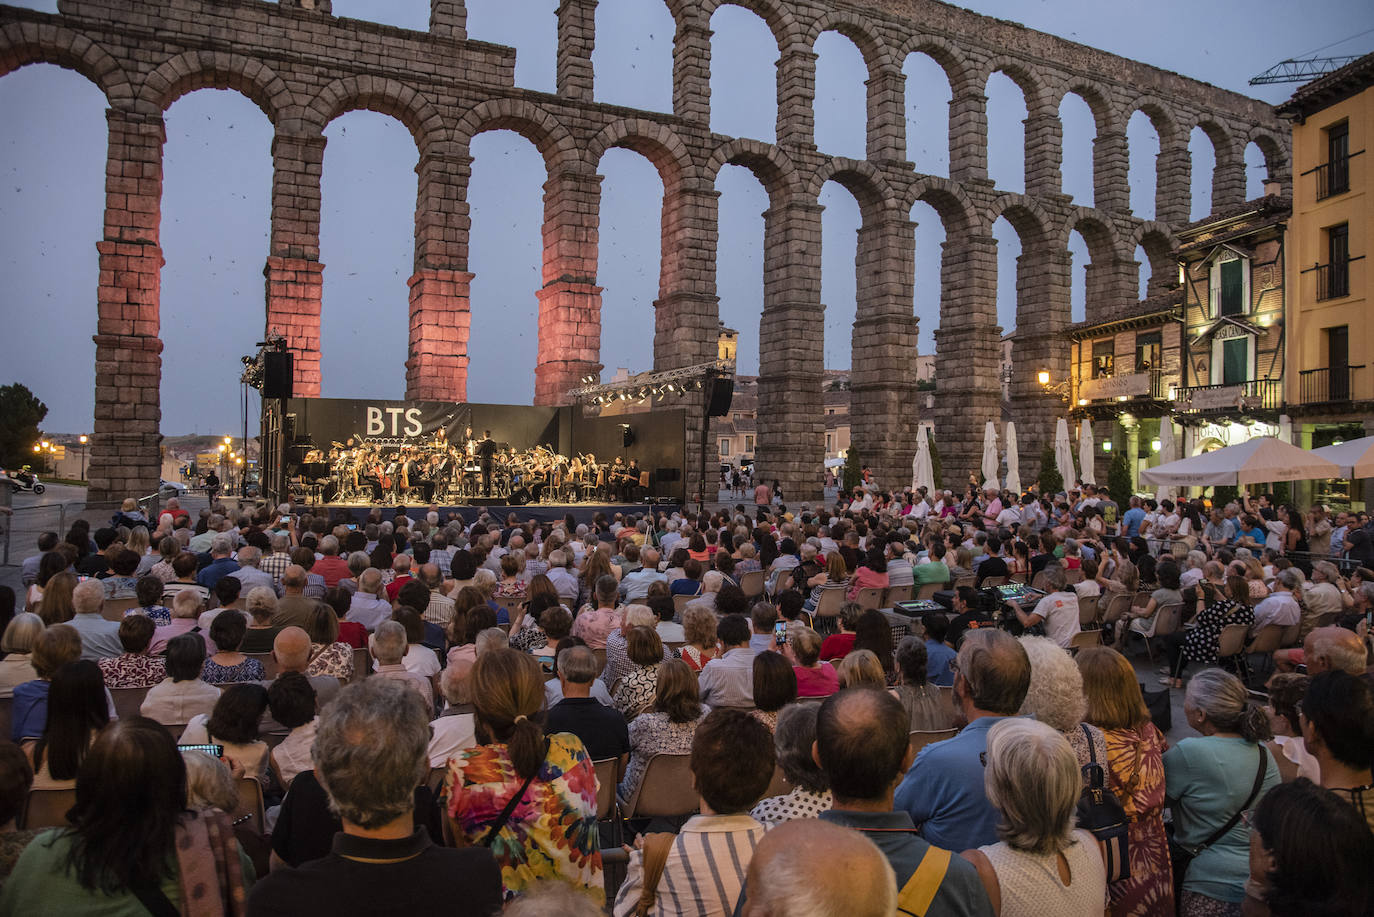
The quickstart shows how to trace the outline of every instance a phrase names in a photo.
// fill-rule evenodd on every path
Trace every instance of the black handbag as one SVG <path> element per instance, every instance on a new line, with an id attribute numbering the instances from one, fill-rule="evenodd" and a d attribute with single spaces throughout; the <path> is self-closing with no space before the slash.
<path id="1" fill-rule="evenodd" d="M 1140 683 L 1141 692 L 1152 722 L 1163 734 L 1167 734 L 1172 728 L 1172 703 L 1169 689 L 1155 690 L 1147 689 L 1144 684 Z"/>
<path id="2" fill-rule="evenodd" d="M 1184 879 L 1193 859 L 1228 833 L 1240 820 L 1244 812 L 1251 808 L 1258 796 L 1267 770 L 1268 752 L 1264 746 L 1260 744 L 1258 768 L 1251 791 L 1245 802 L 1237 809 L 1229 819 L 1201 843 L 1191 847 L 1176 840 L 1171 829 L 1168 839 L 1173 881 L 1175 905 L 1181 915 L 1183 888 Z"/>
<path id="3" fill-rule="evenodd" d="M 1077 826 L 1091 833 L 1099 841 L 1106 869 L 1106 880 L 1111 883 L 1130 878 L 1129 849 L 1129 822 L 1122 804 L 1106 787 L 1105 767 L 1097 761 L 1091 733 L 1086 725 L 1081 725 L 1089 749 L 1090 763 L 1081 768 L 1087 782 L 1077 805 Z"/>

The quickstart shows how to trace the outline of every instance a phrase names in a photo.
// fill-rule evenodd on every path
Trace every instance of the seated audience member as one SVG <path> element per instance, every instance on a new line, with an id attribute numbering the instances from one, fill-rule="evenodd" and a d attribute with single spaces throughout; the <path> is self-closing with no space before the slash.
<path id="1" fill-rule="evenodd" d="M 790 629 L 787 647 L 794 663 L 794 674 L 797 681 L 797 697 L 826 697 L 839 690 L 838 677 L 831 663 L 819 660 L 823 640 L 816 631 L 804 626 L 795 626 Z"/>
<path id="2" fill-rule="evenodd" d="M 254 777 L 264 784 L 268 783 L 268 746 L 260 737 L 260 722 L 268 707 L 268 693 L 260 684 L 231 684 L 224 687 L 210 714 L 197 714 L 191 718 L 179 741 L 180 744 L 214 744 L 223 746 L 225 756 L 243 769 L 245 776 Z"/>
<path id="3" fill-rule="evenodd" d="M 32 662 L 37 678 L 14 687 L 11 714 L 11 739 L 17 743 L 29 738 L 36 738 L 43 735 L 47 719 L 47 708 L 52 678 L 63 666 L 80 658 L 81 648 L 80 635 L 70 625 L 61 624 L 50 626 L 39 634 L 34 644 Z"/>
<path id="4" fill-rule="evenodd" d="M 997 842 L 998 814 L 986 798 L 982 776 L 982 760 L 987 748 L 987 731 L 1002 718 L 1016 715 L 1025 698 L 1030 682 L 1030 664 L 1024 648 L 1013 636 L 999 630 L 983 629 L 967 632 L 959 650 L 953 690 L 957 713 L 968 723 L 955 738 L 923 747 L 895 793 L 895 807 L 908 813 L 927 841 L 946 850 L 963 850 Z"/>
<path id="5" fill-rule="evenodd" d="M 1108 769 L 1107 750 L 1102 730 L 1085 722 L 1087 709 L 1082 676 L 1072 657 L 1045 637 L 1022 636 L 1020 641 L 1031 664 L 1031 679 L 1020 712 L 1050 726 L 1063 735 L 1073 749 L 1081 767 L 1088 766 L 1094 759 Z"/>
<path id="6" fill-rule="evenodd" d="M 639 665 L 629 659 L 627 641 L 629 631 L 637 627 L 648 627 L 657 631 L 658 617 L 647 605 L 631 604 L 622 607 L 622 623 L 607 635 L 605 649 L 606 664 L 601 678 L 614 689 L 619 682 Z M 655 663 L 673 658 L 670 650 L 662 646 L 660 636 L 660 657 Z"/>
<path id="7" fill-rule="evenodd" d="M 1061 647 L 1068 648 L 1074 635 L 1080 631 L 1080 624 L 1077 594 L 1067 587 L 1064 570 L 1057 563 L 1046 567 L 1043 573 L 1049 593 L 1039 600 L 1033 610 L 1028 615 L 1015 600 L 1007 601 L 1023 627 L 1028 629 L 1043 623 L 1046 635 Z"/>
<path id="8" fill-rule="evenodd" d="M 385 596 L 381 572 L 370 567 L 359 576 L 357 590 L 353 595 L 348 613 L 345 620 L 361 624 L 371 633 L 381 622 L 389 619 L 392 609 L 391 603 Z"/>
<path id="9" fill-rule="evenodd" d="M 447 913 L 475 917 L 494 914 L 501 906 L 500 874 L 491 851 L 478 847 L 454 849 L 437 846 L 423 827 L 417 801 L 431 799 L 423 783 L 427 770 L 428 713 L 416 694 L 393 681 L 371 678 L 345 688 L 321 714 L 314 746 L 315 770 L 299 774 L 287 795 L 273 835 L 273 852 L 295 869 L 277 869 L 257 883 L 247 903 L 248 914 L 287 917 L 308 913 Z M 338 830 L 327 845 L 333 810 Z"/>
<path id="10" fill-rule="evenodd" d="M 855 629 L 855 640 L 851 653 L 863 650 L 867 650 L 873 653 L 883 670 L 885 680 L 890 684 L 895 678 L 894 646 L 891 626 L 881 612 L 875 609 L 866 609 L 861 615 Z"/>
<path id="11" fill-rule="evenodd" d="M 653 707 L 629 725 L 630 760 L 618 788 L 620 799 L 629 800 L 639 787 L 649 760 L 656 754 L 686 754 L 690 752 L 695 732 L 707 712 L 700 701 L 697 679 L 683 660 L 674 660 L 660 665 Z"/>
<path id="12" fill-rule="evenodd" d="M 771 731 L 775 728 L 780 711 L 798 699 L 798 681 L 792 666 L 781 653 L 765 652 L 755 656 L 753 660 L 753 687 L 752 694 L 755 706 L 751 713 Z"/>
<path id="13" fill-rule="evenodd" d="M 271 622 L 280 627 L 304 627 L 310 612 L 314 609 L 315 599 L 307 595 L 306 591 L 310 586 L 310 575 L 301 563 L 294 562 L 284 570 L 281 579 L 282 592 Z M 310 553 L 308 548 L 301 553 Z M 388 615 L 390 609 L 388 604 L 387 609 Z"/>
<path id="14" fill-rule="evenodd" d="M 1374 827 L 1374 799 L 1369 798 L 1374 777 L 1371 773 L 1371 762 L 1374 758 L 1374 694 L 1365 680 L 1343 672 L 1329 671 L 1313 676 L 1301 705 L 1305 748 L 1317 759 L 1322 786 L 1350 803 L 1367 823 Z"/>
<path id="15" fill-rule="evenodd" d="M 291 783 L 300 772 L 313 769 L 311 749 L 317 730 L 316 697 L 307 677 L 298 673 L 287 673 L 273 680 L 267 690 L 267 702 L 273 720 L 291 732 L 269 753 L 273 771 L 283 788 L 289 789 Z"/>
<path id="16" fill-rule="evenodd" d="M 446 809 L 452 833 L 459 846 L 490 845 L 502 870 L 502 883 L 506 897 L 518 896 L 541 882 L 565 881 L 600 905 L 605 899 L 597 830 L 596 783 L 593 764 L 579 739 L 567 733 L 545 735 L 544 695 L 540 668 L 528 654 L 500 648 L 478 656 L 471 677 L 478 740 L 485 743 L 456 755 L 448 764 Z M 502 817 L 507 801 L 516 793 L 530 801 Z"/>
<path id="17" fill-rule="evenodd" d="M 106 696 L 98 667 L 89 660 L 79 660 L 62 666 L 53 677 L 48 702 L 47 722 L 43 736 L 24 746 L 33 767 L 34 774 L 33 787 L 37 789 L 74 789 L 79 768 L 94 737 L 110 720 Z"/>
<path id="18" fill-rule="evenodd" d="M 259 681 L 265 679 L 265 671 L 261 661 L 247 656 L 239 651 L 247 629 L 244 617 L 235 613 L 217 616 L 211 624 L 210 638 L 218 651 L 206 660 L 201 677 L 206 683 L 219 685 L 238 682 Z"/>
<path id="19" fill-rule="evenodd" d="M 729 915 L 739 898 L 754 849 L 764 837 L 765 827 L 747 814 L 769 786 L 777 761 L 768 729 L 749 714 L 735 710 L 715 710 L 698 726 L 692 743 L 690 765 L 696 789 L 701 794 L 700 813 L 688 819 L 671 843 L 655 892 L 652 913 L 664 917 L 672 915 Z M 618 917 L 636 914 L 645 879 L 644 850 L 631 851 L 626 877 L 618 892 L 613 913 Z"/>
<path id="20" fill-rule="evenodd" d="M 926 652 L 927 678 L 930 684 L 940 687 L 950 687 L 953 683 L 953 671 L 950 666 L 956 657 L 956 651 L 945 642 L 949 631 L 949 620 L 944 614 L 928 613 L 921 618 L 925 633 L 924 648 Z"/>
<path id="21" fill-rule="evenodd" d="M 573 624 L 573 634 L 584 639 L 593 650 L 606 648 L 606 641 L 610 632 L 621 625 L 621 613 L 617 610 L 618 586 L 614 576 L 607 574 L 597 578 L 595 585 L 593 607 L 579 612 Z"/>
<path id="22" fill-rule="evenodd" d="M 987 799 L 1002 817 L 997 831 L 1001 841 L 963 852 L 963 858 L 975 866 L 995 913 L 1007 917 L 1032 917 L 1046 913 L 1087 915 L 1101 912 L 1106 895 L 1106 871 L 1098 843 L 1090 832 L 1075 828 L 1075 812 L 1083 787 L 1076 756 L 1062 735 L 1046 724 L 1020 717 L 1000 720 L 987 732 L 987 763 L 984 773 Z"/>
<path id="23" fill-rule="evenodd" d="M 240 652 L 256 654 L 271 652 L 273 641 L 282 628 L 271 623 L 277 607 L 277 596 L 271 589 L 264 587 L 255 587 L 248 592 L 245 601 L 245 605 L 249 618 L 244 639 L 240 647 Z"/>
<path id="24" fill-rule="evenodd" d="M 136 598 L 137 572 L 141 558 L 139 554 L 129 550 L 119 549 L 112 552 L 110 559 L 110 575 L 100 580 L 105 598 L 109 600 L 119 600 Z"/>
<path id="25" fill-rule="evenodd" d="M 0 661 L 0 698 L 12 697 L 14 686 L 39 678 L 32 664 L 33 647 L 44 628 L 43 620 L 34 613 L 21 613 L 9 621 L 0 637 L 0 651 L 5 655 Z"/>
<path id="26" fill-rule="evenodd" d="M 254 867 L 238 847 L 228 816 L 216 811 L 188 812 L 185 765 L 169 733 L 162 726 L 140 716 L 112 723 L 97 736 L 78 771 L 75 804 L 68 814 L 71 828 L 50 830 L 24 850 L 0 894 L 0 914 L 147 914 L 142 898 L 165 896 L 169 913 L 205 913 L 239 913 Z"/>
<path id="27" fill-rule="evenodd" d="M 816 722 L 820 704 L 790 704 L 779 713 L 773 733 L 777 763 L 793 789 L 787 794 L 763 799 L 750 812 L 751 817 L 770 829 L 786 821 L 801 818 L 813 818 L 830 808 L 832 801 L 828 777 L 813 758 L 812 750 L 816 740 Z"/>
<path id="28" fill-rule="evenodd" d="M 308 615 L 305 628 L 310 640 L 310 659 L 306 673 L 311 676 L 330 676 L 347 683 L 354 678 L 354 646 L 340 640 L 341 625 L 335 612 L 326 602 L 319 601 Z"/>
<path id="29" fill-rule="evenodd" d="M 614 706 L 629 721 L 652 706 L 654 698 L 658 667 L 664 660 L 664 649 L 653 627 L 636 627 L 630 629 L 627 635 L 627 653 L 632 667 L 614 686 Z"/>
<path id="30" fill-rule="evenodd" d="M 948 729 L 952 724 L 952 716 L 940 689 L 927 681 L 928 670 L 927 649 L 930 643 L 914 636 L 908 636 L 903 638 L 896 651 L 896 663 L 899 682 L 892 692 L 907 713 L 909 730 L 930 731 Z"/>
<path id="31" fill-rule="evenodd" d="M 231 576 L 222 578 L 213 591 L 217 601 L 217 605 L 198 616 L 198 625 L 204 630 L 208 630 L 214 619 L 223 612 L 232 610 L 241 615 L 247 622 L 250 618 L 244 604 L 244 595 L 251 587 L 236 577 Z M 258 586 L 253 588 L 273 588 L 269 586 Z"/>
<path id="32" fill-rule="evenodd" d="M 438 656 L 434 650 L 424 644 L 424 621 L 419 611 L 411 607 L 401 606 L 392 613 L 392 620 L 402 625 L 405 630 L 407 639 L 407 652 L 401 663 L 408 670 L 426 678 L 435 679 L 440 675 L 441 668 Z"/>
<path id="33" fill-rule="evenodd" d="M 125 616 L 119 625 L 119 637 L 125 652 L 119 656 L 99 659 L 98 664 L 106 688 L 149 688 L 166 678 L 165 659 L 148 654 L 155 629 L 153 622 L 144 615 Z"/>
<path id="34" fill-rule="evenodd" d="M 75 587 L 72 597 L 75 613 L 68 625 L 78 630 L 82 643 L 81 658 L 93 661 L 101 658 L 117 656 L 124 652 L 118 638 L 118 623 L 104 619 L 101 613 L 105 599 L 102 584 L 95 580 L 86 580 Z"/>
<path id="35" fill-rule="evenodd" d="M 550 661 L 553 677 L 545 681 L 546 706 L 550 708 L 564 697 L 556 656 Z M 590 697 L 608 707 L 614 707 L 614 700 L 603 679 L 597 676 L 590 685 Z M 568 636 L 559 641 L 554 649 L 557 654 L 573 646 L 585 647 L 586 643 L 579 638 Z"/>
<path id="36" fill-rule="evenodd" d="M 990 917 L 993 913 L 974 867 L 932 846 L 919 836 L 908 812 L 893 806 L 894 789 L 912 760 L 902 707 L 889 693 L 871 688 L 843 692 L 821 703 L 818 712 L 813 756 L 829 780 L 834 802 L 819 819 L 866 835 L 886 856 L 895 873 L 901 906 L 914 914 L 912 900 L 929 902 L 927 913 Z M 929 864 L 930 875 L 915 876 L 922 864 Z"/>
<path id="37" fill-rule="evenodd" d="M 853 832 L 815 820 L 793 820 L 769 832 L 756 846 L 747 873 L 749 895 L 740 912 L 745 917 L 789 917 L 801 914 L 843 914 L 847 917 L 882 917 L 897 913 L 897 891 L 893 870 L 875 843 Z M 824 861 L 826 869 L 814 872 L 814 864 Z M 792 877 L 807 876 L 807 881 L 797 881 Z"/>
<path id="38" fill-rule="evenodd" d="M 733 707 L 750 708 L 754 707 L 753 692 L 753 664 L 754 654 L 749 645 L 751 627 L 743 615 L 734 614 L 723 617 L 718 623 L 717 632 L 723 652 L 721 656 L 708 662 L 700 672 L 699 680 L 702 703 L 712 707 Z"/>
<path id="39" fill-rule="evenodd" d="M 440 691 L 446 702 L 444 711 L 430 724 L 431 734 L 428 751 L 431 768 L 444 767 L 450 758 L 463 751 L 476 745 L 475 723 L 469 685 L 471 666 L 446 666 L 439 678 Z"/>
<path id="40" fill-rule="evenodd" d="M 433 687 L 430 679 L 411 672 L 402 663 L 408 648 L 404 626 L 394 621 L 386 621 L 378 625 L 372 641 L 371 653 L 376 662 L 374 677 L 396 680 L 410 687 L 433 709 L 434 700 Z"/>
<path id="41" fill-rule="evenodd" d="M 948 620 L 948 628 L 942 639 L 945 644 L 957 651 L 965 634 L 970 630 L 994 627 L 998 625 L 982 601 L 979 593 L 971 587 L 962 586 L 955 589 L 952 604 L 954 616 Z M 935 683 L 943 687 L 952 685 L 952 672 L 948 676 L 948 684 L 942 684 L 938 679 Z M 939 655 L 936 648 L 928 646 L 928 658 L 932 651 Z"/>
<path id="42" fill-rule="evenodd" d="M 341 684 L 337 677 L 326 675 L 312 675 L 309 671 L 311 660 L 312 642 L 306 631 L 299 627 L 289 626 L 279 632 L 273 643 L 272 656 L 277 665 L 278 676 L 290 672 L 306 674 L 317 695 L 317 706 L 322 709 L 338 694 Z"/>
<path id="43" fill-rule="evenodd" d="M 187 788 L 187 807 L 192 810 L 215 808 L 227 813 L 235 811 L 239 803 L 238 789 L 231 770 L 224 760 L 213 756 L 203 750 L 182 750 L 183 760 L 186 766 Z"/>
<path id="44" fill-rule="evenodd" d="M 16 826 L 17 817 L 23 812 L 33 780 L 33 772 L 28 758 L 18 746 L 8 741 L 0 741 L 0 888 L 10 874 L 17 860 L 27 846 L 39 834 L 39 830 L 19 830 Z"/>
<path id="45" fill-rule="evenodd" d="M 859 687 L 885 688 L 887 684 L 886 674 L 876 655 L 871 650 L 854 650 L 841 660 L 836 668 L 837 678 L 840 689 Z"/>
<path id="46" fill-rule="evenodd" d="M 187 591 L 177 593 L 173 598 L 171 608 L 172 618 L 171 623 L 156 628 L 152 644 L 149 652 L 154 655 L 160 655 L 166 652 L 171 640 L 178 636 L 190 633 L 198 629 L 197 619 L 204 605 L 198 595 Z M 202 641 L 202 647 L 207 655 L 214 650 L 209 644 L 208 634 L 201 630 L 196 638 Z"/>
<path id="47" fill-rule="evenodd" d="M 682 622 L 685 643 L 680 650 L 681 659 L 695 672 L 700 672 L 708 662 L 716 658 L 719 652 L 717 641 L 718 618 L 714 612 L 704 608 L 689 608 L 683 611 Z"/>
<path id="48" fill-rule="evenodd" d="M 549 734 L 569 732 L 579 738 L 594 761 L 627 756 L 631 748 L 626 717 L 617 709 L 604 705 L 590 695 L 596 674 L 596 659 L 594 653 L 584 646 L 574 646 L 560 651 L 557 658 L 557 679 L 561 686 L 562 698 L 547 710 L 546 724 Z M 656 690 L 657 678 L 655 672 L 654 686 Z"/>
<path id="49" fill-rule="evenodd" d="M 853 649 L 856 636 L 856 630 L 864 609 L 855 602 L 847 602 L 841 607 L 838 619 L 839 632 L 827 636 L 823 642 L 820 654 L 821 660 L 830 660 L 841 659 Z"/>
<path id="50" fill-rule="evenodd" d="M 162 602 L 164 583 L 159 577 L 149 574 L 140 578 L 135 589 L 138 605 L 125 611 L 125 616 L 141 615 L 149 617 L 155 625 L 165 625 L 171 623 L 171 611 Z"/>
<path id="51" fill-rule="evenodd" d="M 1303 777 L 1291 783 L 1278 785 L 1264 795 L 1247 819 L 1251 829 L 1247 898 L 1242 910 L 1246 915 L 1322 915 L 1326 917 L 1362 917 L 1374 911 L 1374 885 L 1369 878 L 1369 864 L 1374 856 L 1374 840 L 1364 819 L 1335 794 L 1317 786 Z"/>
<path id="52" fill-rule="evenodd" d="M 165 725 L 187 723 L 197 715 L 209 715 L 220 698 L 220 690 L 200 679 L 205 659 L 204 641 L 196 634 L 183 634 L 172 639 L 168 646 L 165 661 L 167 676 L 162 682 L 150 688 L 140 708 L 140 713 Z"/>

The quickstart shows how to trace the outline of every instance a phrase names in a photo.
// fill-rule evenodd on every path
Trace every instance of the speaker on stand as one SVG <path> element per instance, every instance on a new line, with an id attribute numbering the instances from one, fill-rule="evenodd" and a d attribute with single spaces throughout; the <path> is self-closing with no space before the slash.
<path id="1" fill-rule="evenodd" d="M 262 399 L 289 399 L 293 397 L 293 375 L 292 354 L 284 351 L 268 351 L 263 356 L 263 372 Z"/>

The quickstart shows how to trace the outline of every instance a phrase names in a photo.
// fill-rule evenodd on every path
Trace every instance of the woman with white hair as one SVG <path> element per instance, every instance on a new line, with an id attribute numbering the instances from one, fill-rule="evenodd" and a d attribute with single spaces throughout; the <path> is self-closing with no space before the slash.
<path id="1" fill-rule="evenodd" d="M 1000 812 L 999 843 L 966 851 L 961 855 L 976 867 L 995 913 L 1001 917 L 1053 917 L 1101 914 L 1106 900 L 1106 870 L 1096 841 L 1088 831 L 1075 829 L 1074 816 L 1082 787 L 1078 764 L 1069 742 L 1049 725 L 1021 716 L 1002 719 L 988 730 L 984 782 L 987 799 Z"/>
<path id="2" fill-rule="evenodd" d="M 1089 764 L 1094 759 L 1106 769 L 1107 755 L 1105 739 L 1100 729 L 1084 722 L 1087 706 L 1081 673 L 1071 655 L 1046 637 L 1023 636 L 1020 641 L 1028 656 L 1031 667 L 1030 685 L 1019 713 L 1036 719 L 1050 726 L 1065 737 L 1073 749 L 1081 767 Z"/>

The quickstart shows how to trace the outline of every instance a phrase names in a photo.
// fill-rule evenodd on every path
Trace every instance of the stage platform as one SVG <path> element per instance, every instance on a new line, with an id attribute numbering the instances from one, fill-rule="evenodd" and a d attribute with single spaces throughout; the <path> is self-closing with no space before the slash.
<path id="1" fill-rule="evenodd" d="M 508 513 L 515 513 L 521 523 L 532 519 L 540 523 L 559 521 L 570 513 L 578 524 L 590 524 L 598 512 L 612 519 L 616 513 L 629 514 L 652 514 L 681 512 L 683 503 L 622 503 L 608 504 L 574 503 L 569 504 L 549 503 L 514 505 L 499 500 L 480 498 L 471 503 L 437 507 L 441 519 L 446 520 L 451 512 L 459 514 L 467 525 L 474 522 L 484 513 L 503 524 Z M 322 511 L 332 516 L 341 512 L 350 516 L 360 524 L 364 522 L 373 509 L 380 508 L 384 520 L 391 520 L 402 507 L 394 505 L 329 503 L 313 505 L 312 512 Z M 428 505 L 410 504 L 404 506 L 406 515 L 412 520 L 422 519 L 428 511 Z"/>

